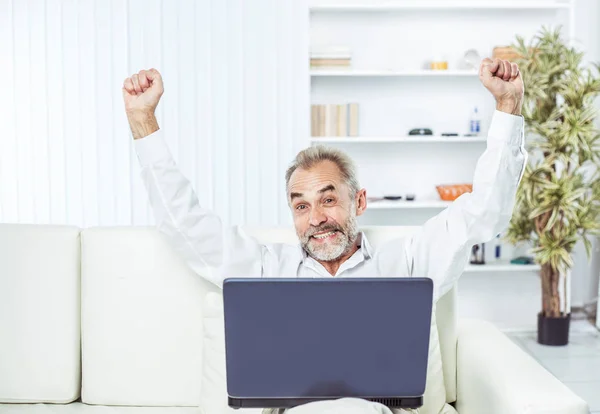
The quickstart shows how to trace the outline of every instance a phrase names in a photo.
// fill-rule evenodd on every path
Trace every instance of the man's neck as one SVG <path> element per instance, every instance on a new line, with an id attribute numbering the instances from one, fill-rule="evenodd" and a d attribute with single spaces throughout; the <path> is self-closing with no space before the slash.
<path id="1" fill-rule="evenodd" d="M 335 276 L 338 270 L 342 263 L 343 263 L 347 260 L 359 249 L 360 245 L 360 241 L 361 237 L 357 237 L 350 250 L 346 253 L 341 256 L 337 259 L 333 261 L 324 261 L 316 260 L 333 276 Z"/>

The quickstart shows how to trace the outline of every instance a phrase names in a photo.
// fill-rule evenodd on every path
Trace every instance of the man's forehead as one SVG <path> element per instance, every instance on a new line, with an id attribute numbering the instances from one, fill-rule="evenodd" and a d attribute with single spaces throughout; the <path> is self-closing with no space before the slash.
<path id="1" fill-rule="evenodd" d="M 312 168 L 309 170 L 297 169 L 290 178 L 289 187 L 289 193 L 296 192 L 316 192 L 328 186 L 333 186 L 335 190 L 339 190 L 343 185 L 339 171 L 334 165 L 335 168 L 327 168 L 325 165 L 324 168 Z"/>

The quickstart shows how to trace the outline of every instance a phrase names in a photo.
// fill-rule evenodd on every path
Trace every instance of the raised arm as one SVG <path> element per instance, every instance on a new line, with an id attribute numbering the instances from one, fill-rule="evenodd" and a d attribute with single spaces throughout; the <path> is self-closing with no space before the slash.
<path id="1" fill-rule="evenodd" d="M 237 227 L 223 228 L 220 218 L 213 212 L 201 207 L 191 183 L 179 170 L 166 143 L 155 116 L 155 109 L 163 93 L 163 83 L 159 72 L 153 68 L 148 71 L 141 71 L 124 81 L 123 94 L 127 116 L 134 140 L 135 147 L 142 170 L 141 175 L 149 197 L 158 230 L 165 235 L 174 249 L 179 252 L 193 271 L 221 288 L 224 276 L 236 274 L 236 269 L 243 269 L 244 276 L 261 276 L 261 257 L 262 247 L 253 239 L 241 233 Z"/>
<path id="2" fill-rule="evenodd" d="M 489 241 L 506 228 L 511 218 L 517 189 L 523 174 L 527 159 L 527 154 L 524 148 L 524 123 L 521 114 L 521 106 L 523 94 L 523 82 L 516 64 L 505 61 L 485 59 L 481 64 L 479 76 L 482 83 L 495 97 L 497 105 L 488 134 L 486 150 L 478 160 L 474 175 L 472 193 L 462 195 L 446 209 L 428 221 L 416 235 L 412 237 L 406 248 L 412 277 L 428 277 L 434 280 L 435 291 L 433 296 L 437 299 L 445 294 L 452 286 L 465 269 L 471 249 L 474 244 Z"/>

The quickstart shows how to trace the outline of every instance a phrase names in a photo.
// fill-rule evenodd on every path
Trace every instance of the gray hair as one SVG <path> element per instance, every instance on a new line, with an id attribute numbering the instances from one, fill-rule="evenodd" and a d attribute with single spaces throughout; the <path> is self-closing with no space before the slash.
<path id="1" fill-rule="evenodd" d="M 299 168 L 307 170 L 319 163 L 325 161 L 330 161 L 336 164 L 341 174 L 342 178 L 350 190 L 350 198 L 354 199 L 355 195 L 360 191 L 360 185 L 357 178 L 356 168 L 352 159 L 344 152 L 338 149 L 321 145 L 316 145 L 305 149 L 299 152 L 287 170 L 285 175 L 286 185 L 286 194 L 289 189 L 289 181 L 294 171 Z"/>

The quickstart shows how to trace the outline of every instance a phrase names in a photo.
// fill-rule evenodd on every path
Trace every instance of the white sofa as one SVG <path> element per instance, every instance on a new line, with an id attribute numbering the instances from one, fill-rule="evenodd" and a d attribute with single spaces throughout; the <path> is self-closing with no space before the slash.
<path id="1" fill-rule="evenodd" d="M 218 290 L 191 272 L 158 231 L 147 227 L 78 228 L 62 226 L 14 224 L 0 224 L 0 413 L 159 413 L 170 414 L 201 413 L 199 406 L 202 393 L 202 304 L 206 293 Z M 581 414 L 589 412 L 586 404 L 490 324 L 479 320 L 457 321 L 456 294 L 454 289 L 439 301 L 437 315 L 447 397 L 461 414 L 545 414 L 552 413 Z M 247 228 L 249 232 L 264 241 L 296 242 L 293 229 Z M 398 236 L 414 229 L 395 227 L 364 228 L 374 248 L 384 239 Z"/>

